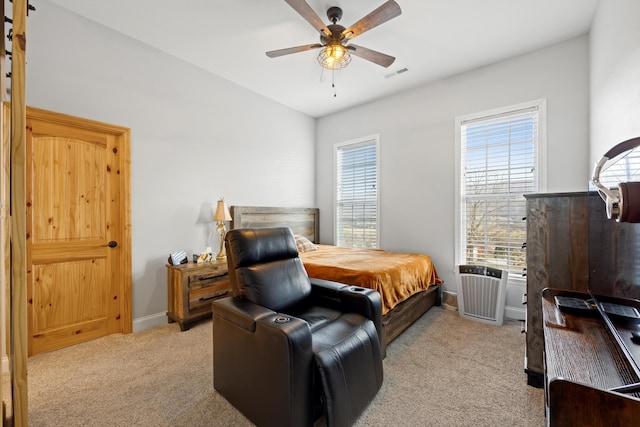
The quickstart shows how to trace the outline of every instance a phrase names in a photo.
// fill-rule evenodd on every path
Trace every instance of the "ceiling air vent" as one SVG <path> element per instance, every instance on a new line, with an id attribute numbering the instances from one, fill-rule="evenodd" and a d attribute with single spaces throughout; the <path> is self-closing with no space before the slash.
<path id="1" fill-rule="evenodd" d="M 385 78 L 390 78 L 396 76 L 396 75 L 404 73 L 408 71 L 408 68 L 406 67 L 399 69 L 389 74 L 385 75 Z"/>

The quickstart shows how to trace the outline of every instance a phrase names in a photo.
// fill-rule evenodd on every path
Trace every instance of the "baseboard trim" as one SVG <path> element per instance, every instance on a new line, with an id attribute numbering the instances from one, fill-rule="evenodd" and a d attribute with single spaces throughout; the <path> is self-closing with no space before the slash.
<path id="1" fill-rule="evenodd" d="M 445 303 L 441 305 L 445 310 L 454 311 L 458 311 L 458 308 L 455 306 L 453 306 Z"/>
<path id="2" fill-rule="evenodd" d="M 160 312 L 162 313 L 158 313 L 134 319 L 133 322 L 133 333 L 140 332 L 144 330 L 159 326 L 166 324 L 168 320 L 165 312 Z"/>
<path id="3" fill-rule="evenodd" d="M 443 291 L 442 294 L 442 303 L 445 309 L 455 311 L 459 310 L 458 309 L 457 294 L 453 292 L 447 291 Z"/>
<path id="4" fill-rule="evenodd" d="M 509 306 L 505 306 L 505 317 L 512 319 L 521 320 L 525 320 L 526 318 L 526 311 L 524 308 Z"/>

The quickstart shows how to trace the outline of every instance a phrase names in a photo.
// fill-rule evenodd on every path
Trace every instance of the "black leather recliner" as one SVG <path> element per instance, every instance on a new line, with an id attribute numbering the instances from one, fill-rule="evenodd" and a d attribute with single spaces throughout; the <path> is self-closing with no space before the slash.
<path id="1" fill-rule="evenodd" d="M 250 420 L 260 426 L 309 426 L 324 414 L 328 426 L 347 426 L 353 424 L 377 393 L 383 382 L 382 360 L 383 356 L 380 296 L 376 291 L 332 282 L 310 280 L 299 257 L 293 233 L 287 228 L 234 229 L 227 233 L 225 241 L 233 296 L 213 301 L 213 342 L 214 388 Z"/>

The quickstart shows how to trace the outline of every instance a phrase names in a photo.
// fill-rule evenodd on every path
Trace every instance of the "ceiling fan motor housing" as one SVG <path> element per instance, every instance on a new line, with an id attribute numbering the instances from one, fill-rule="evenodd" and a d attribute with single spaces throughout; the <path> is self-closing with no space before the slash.
<path id="1" fill-rule="evenodd" d="M 320 35 L 321 44 L 326 45 L 330 43 L 328 42 L 334 41 L 341 42 L 344 38 L 343 32 L 346 28 L 341 25 L 337 24 L 331 24 L 326 27 L 331 31 L 331 35 L 332 36 L 328 37 L 323 34 Z"/>
<path id="2" fill-rule="evenodd" d="M 333 6 L 335 7 L 330 7 L 327 11 L 327 15 L 330 21 L 334 24 L 338 22 L 342 17 L 343 12 L 341 8 L 337 7 Z"/>

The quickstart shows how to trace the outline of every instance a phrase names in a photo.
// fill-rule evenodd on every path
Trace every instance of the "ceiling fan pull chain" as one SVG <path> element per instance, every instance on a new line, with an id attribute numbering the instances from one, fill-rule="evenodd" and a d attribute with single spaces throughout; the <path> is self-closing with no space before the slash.
<path id="1" fill-rule="evenodd" d="M 332 87 L 334 92 L 333 96 L 336 97 L 335 80 L 335 70 L 332 70 Z"/>

